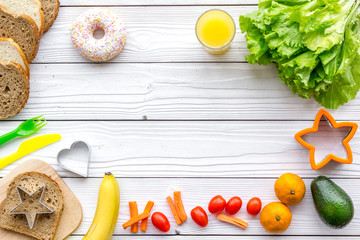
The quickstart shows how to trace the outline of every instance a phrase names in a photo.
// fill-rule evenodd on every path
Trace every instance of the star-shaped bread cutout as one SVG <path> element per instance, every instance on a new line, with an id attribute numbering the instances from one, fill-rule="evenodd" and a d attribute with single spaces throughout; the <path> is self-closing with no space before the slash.
<path id="1" fill-rule="evenodd" d="M 332 116 L 331 114 L 324 109 L 320 109 L 315 118 L 314 122 L 313 127 L 305 129 L 295 134 L 295 138 L 301 145 L 310 150 L 310 160 L 311 166 L 314 170 L 318 170 L 327 164 L 332 160 L 340 163 L 349 164 L 353 162 L 353 157 L 351 149 L 349 143 L 351 139 L 352 139 L 356 132 L 358 127 L 357 123 L 351 122 L 342 122 L 338 123 Z M 314 145 L 309 144 L 308 142 L 304 141 L 303 136 L 309 133 L 314 133 L 318 132 L 320 122 L 323 117 L 327 120 L 332 128 L 341 128 L 345 127 L 350 129 L 348 135 L 341 141 L 346 151 L 347 158 L 342 158 L 330 153 L 319 163 L 317 164 L 315 160 L 315 153 L 316 149 Z"/>
<path id="2" fill-rule="evenodd" d="M 25 214 L 30 229 L 32 229 L 34 225 L 36 218 L 38 214 L 47 214 L 55 212 L 44 203 L 43 204 L 42 199 L 46 186 L 43 186 L 38 189 L 34 192 L 33 193 L 29 193 L 19 186 L 16 187 L 20 199 L 20 203 L 13 208 L 10 212 L 10 214 Z"/>

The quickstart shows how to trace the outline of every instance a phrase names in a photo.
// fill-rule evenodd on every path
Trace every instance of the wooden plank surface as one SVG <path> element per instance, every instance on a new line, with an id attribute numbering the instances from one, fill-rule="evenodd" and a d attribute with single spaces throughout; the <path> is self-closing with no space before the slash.
<path id="1" fill-rule="evenodd" d="M 246 239 L 251 240 L 288 240 L 290 236 L 246 236 Z M 291 240 L 329 240 L 329 237 L 325 236 L 291 236 Z M 136 235 L 132 234 L 134 235 L 128 235 L 131 236 L 131 240 L 153 240 L 157 237 L 155 236 L 142 236 Z M 339 237 L 333 236 L 330 238 L 333 240 L 357 240 L 358 238 L 359 237 L 347 236 L 343 236 Z M 209 240 L 219 240 L 219 236 L 196 236 L 195 235 L 196 239 Z M 176 236 L 176 240 L 193 240 L 195 236 Z M 221 239 L 228 240 L 237 240 L 240 238 L 237 236 L 221 236 Z M 80 236 L 72 236 L 68 238 L 66 239 L 68 240 L 80 240 L 84 237 Z M 125 236 L 116 235 L 114 236 L 113 236 L 112 240 L 123 240 Z M 161 240 L 170 240 L 174 239 L 174 236 L 161 236 Z"/>
<path id="2" fill-rule="evenodd" d="M 90 177 L 101 177 L 105 171 L 111 171 L 119 177 L 199 177 L 222 178 L 233 177 L 250 178 L 277 177 L 286 172 L 293 172 L 303 177 L 314 177 L 320 174 L 338 178 L 360 178 L 359 152 L 360 135 L 356 134 L 350 145 L 353 149 L 354 163 L 350 165 L 332 163 L 317 172 L 311 169 L 308 156 L 308 150 L 304 148 L 294 140 L 294 134 L 300 130 L 312 126 L 312 122 L 302 121 L 232 121 L 228 122 L 194 121 L 129 121 L 52 121 L 38 134 L 55 133 L 61 133 L 62 140 L 30 155 L 0 171 L 0 176 L 4 176 L 7 172 L 26 159 L 36 158 L 45 160 L 58 170 L 61 176 L 73 176 L 60 169 L 56 162 L 56 155 L 62 148 L 69 148 L 72 142 L 79 140 L 87 141 L 92 147 L 92 157 L 90 165 Z M 17 140 L 0 147 L 0 157 L 6 156 L 16 150 L 22 140 Z M 18 122 L 2 122 L 2 131 L 9 131 L 17 126 Z"/>
<path id="3" fill-rule="evenodd" d="M 101 6 L 134 6 L 139 5 L 143 6 L 166 5 L 166 6 L 171 5 L 177 6 L 188 5 L 186 6 L 193 5 L 251 5 L 257 5 L 259 1 L 257 0 L 220 0 L 222 1 L 216 0 L 135 0 L 137 1 L 131 0 L 101 0 Z M 99 6 L 99 1 L 97 0 L 61 0 L 61 6 Z"/>
<path id="4" fill-rule="evenodd" d="M 293 208 L 293 222 L 289 230 L 280 236 L 269 235 L 261 227 L 257 217 L 253 219 L 247 215 L 244 207 L 238 216 L 249 221 L 249 229 L 245 231 L 218 221 L 211 215 L 209 227 L 204 230 L 198 227 L 189 219 L 186 225 L 176 227 L 171 217 L 172 228 L 169 236 L 162 235 L 150 225 L 149 236 L 138 236 L 119 228 L 128 218 L 127 201 L 138 200 L 141 209 L 149 199 L 155 201 L 155 210 L 159 210 L 172 217 L 164 198 L 174 189 L 183 191 L 184 201 L 188 212 L 197 205 L 206 206 L 210 198 L 216 194 L 222 194 L 227 198 L 239 194 L 245 203 L 251 196 L 259 196 L 266 203 L 276 200 L 273 190 L 273 183 L 281 173 L 294 172 L 305 178 L 308 188 L 312 178 L 320 174 L 330 176 L 352 196 L 358 212 L 360 194 L 356 190 L 359 183 L 359 149 L 360 138 L 356 136 L 351 143 L 356 161 L 350 165 L 331 164 L 320 171 L 313 171 L 308 162 L 308 152 L 293 140 L 294 132 L 310 126 L 319 106 L 314 100 L 305 100 L 291 94 L 288 88 L 281 83 L 273 66 L 261 66 L 246 64 L 244 58 L 248 53 L 244 36 L 239 31 L 238 16 L 257 9 L 258 0 L 101 0 L 60 0 L 62 6 L 54 26 L 42 38 L 38 55 L 31 67 L 31 92 L 29 101 L 22 113 L 8 121 L 1 121 L 1 131 L 5 132 L 17 126 L 20 119 L 26 119 L 41 114 L 52 120 L 40 134 L 51 133 L 61 133 L 63 137 L 61 142 L 47 147 L 20 160 L 0 172 L 0 178 L 26 159 L 37 158 L 45 160 L 55 168 L 82 202 L 84 210 L 84 222 L 70 240 L 80 240 L 90 225 L 96 206 L 98 189 L 104 172 L 110 170 L 118 177 L 121 189 L 121 200 L 120 219 L 113 239 L 132 239 L 136 240 L 169 239 L 233 240 L 244 234 L 248 240 L 312 240 L 339 239 L 352 240 L 360 238 L 360 221 L 357 216 L 347 228 L 340 230 L 331 230 L 324 226 L 315 214 L 309 191 L 301 204 Z M 77 15 L 95 6 L 109 8 L 119 15 L 127 25 L 129 36 L 125 50 L 112 62 L 104 64 L 95 64 L 84 59 L 75 50 L 70 39 L 70 28 Z M 230 51 L 222 56 L 211 56 L 202 49 L 195 36 L 194 29 L 195 22 L 201 13 L 212 8 L 224 9 L 232 15 L 237 26 L 237 35 Z M 56 153 L 77 140 L 86 140 L 92 147 L 92 161 L 90 167 L 90 178 L 84 179 L 59 168 L 56 163 Z M 331 111 L 337 120 L 349 120 L 360 121 L 359 98 L 336 111 Z M 0 148 L 0 158 L 15 151 L 21 141 L 13 141 Z M 162 121 L 121 121 L 120 120 L 158 120 Z M 180 236 L 175 235 L 175 229 L 180 231 Z"/>
<path id="5" fill-rule="evenodd" d="M 61 120 L 92 120 L 96 119 L 109 120 L 140 120 L 144 119 L 155 120 L 283 120 L 313 120 L 317 112 L 321 106 L 312 99 L 302 99 L 291 93 L 288 87 L 281 83 L 273 66 L 263 66 L 234 63 L 196 63 L 138 64 L 31 64 L 31 88 L 30 97 L 24 110 L 13 119 L 26 119 L 44 113 L 48 119 Z M 330 111 L 337 120 L 360 120 L 359 97 L 335 111 Z"/>
<path id="6" fill-rule="evenodd" d="M 206 179 L 198 178 L 180 179 L 168 178 L 165 180 L 161 178 L 118 178 L 120 189 L 121 200 L 118 224 L 115 230 L 115 234 L 120 235 L 130 235 L 130 229 L 123 230 L 121 225 L 129 219 L 128 201 L 137 201 L 139 209 L 144 208 L 148 200 L 155 201 L 153 212 L 158 211 L 163 213 L 168 217 L 171 224 L 171 230 L 166 234 L 175 235 L 176 230 L 181 235 L 235 235 L 239 236 L 270 235 L 262 227 L 259 221 L 259 216 L 254 217 L 247 214 L 245 205 L 250 198 L 256 196 L 261 198 L 264 205 L 277 200 L 273 188 L 275 179 L 239 179 L 235 178 L 227 179 Z M 188 218 L 187 222 L 180 226 L 176 225 L 166 201 L 165 198 L 175 190 L 181 190 L 184 203 L 188 216 L 192 208 L 199 205 L 206 209 L 209 201 L 214 195 L 221 194 L 226 200 L 235 195 L 239 195 L 243 199 L 244 206 L 236 216 L 248 222 L 250 227 L 246 230 L 218 221 L 214 215 L 209 214 L 209 225 L 204 229 L 199 227 L 193 223 L 190 217 Z M 339 235 L 356 235 L 360 236 L 360 219 L 356 216 L 351 223 L 344 229 L 331 229 L 325 226 L 318 217 L 312 201 L 310 190 L 311 179 L 305 179 L 307 190 L 304 200 L 296 206 L 291 206 L 292 215 L 292 223 L 288 230 L 284 234 L 288 236 L 305 235 L 319 235 L 332 236 Z M 81 179 L 82 178 L 68 178 L 64 180 L 75 193 L 79 199 L 86 207 L 84 210 L 84 218 L 82 224 L 75 234 L 84 234 L 90 226 L 95 209 L 97 200 L 97 193 L 101 180 L 100 178 Z M 356 213 L 359 209 L 360 203 L 360 193 L 355 190 L 360 183 L 360 179 L 346 180 L 342 179 L 333 180 L 346 191 L 351 197 L 354 203 Z M 147 234 L 162 234 L 152 226 L 150 221 Z"/>
<path id="7" fill-rule="evenodd" d="M 245 62 L 245 57 L 248 53 L 246 46 L 245 38 L 240 33 L 238 19 L 240 15 L 255 10 L 257 6 L 217 6 L 220 8 L 229 12 L 232 16 L 237 26 L 237 33 L 231 49 L 225 55 L 217 56 L 211 56 L 202 48 L 195 35 L 195 25 L 198 18 L 204 11 L 209 10 L 210 6 L 153 6 L 151 7 L 111 7 L 110 9 L 123 19 L 126 25 L 128 33 L 128 39 L 124 50 L 119 56 L 112 60 L 112 62 L 220 62 Z M 64 7 L 61 8 L 57 19 L 49 32 L 45 33 L 41 40 L 39 51 L 34 63 L 54 63 L 83 62 L 87 61 L 76 51 L 71 41 L 70 32 L 71 27 L 77 16 L 92 8 L 90 7 Z"/>

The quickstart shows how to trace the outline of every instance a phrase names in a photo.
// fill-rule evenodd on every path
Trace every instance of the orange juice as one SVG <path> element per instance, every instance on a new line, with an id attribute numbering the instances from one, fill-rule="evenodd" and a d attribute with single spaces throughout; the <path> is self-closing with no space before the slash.
<path id="1" fill-rule="evenodd" d="M 210 10 L 202 14 L 199 18 L 196 25 L 196 33 L 197 37 L 200 42 L 210 53 L 215 54 L 220 54 L 225 53 L 228 49 L 235 35 L 235 24 L 231 16 L 224 11 L 215 9 L 214 10 Z"/>

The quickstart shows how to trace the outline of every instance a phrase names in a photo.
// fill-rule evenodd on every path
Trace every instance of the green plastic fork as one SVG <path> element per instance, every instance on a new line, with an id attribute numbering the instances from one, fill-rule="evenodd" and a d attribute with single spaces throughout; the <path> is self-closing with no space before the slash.
<path id="1" fill-rule="evenodd" d="M 0 145 L 1 145 L 9 141 L 14 138 L 21 136 L 21 137 L 25 137 L 29 136 L 33 134 L 42 128 L 46 125 L 46 121 L 44 116 L 42 114 L 41 116 L 35 117 L 26 121 L 22 123 L 14 130 L 1 136 L 0 137 Z"/>

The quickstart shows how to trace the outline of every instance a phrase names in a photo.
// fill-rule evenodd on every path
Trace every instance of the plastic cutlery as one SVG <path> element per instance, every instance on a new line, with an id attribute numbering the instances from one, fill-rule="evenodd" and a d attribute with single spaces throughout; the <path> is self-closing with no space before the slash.
<path id="1" fill-rule="evenodd" d="M 17 151 L 14 153 L 6 157 L 0 159 L 0 169 L 1 169 L 19 159 L 35 151 L 44 147 L 60 140 L 61 139 L 61 135 L 57 134 L 48 134 L 32 138 L 21 143 Z"/>
<path id="2" fill-rule="evenodd" d="M 33 118 L 26 121 L 22 123 L 14 130 L 8 133 L 1 136 L 0 137 L 0 145 L 1 145 L 7 142 L 16 137 L 21 136 L 25 137 L 33 134 L 42 128 L 46 125 L 46 121 L 44 117 L 43 116 L 40 116 Z"/>

